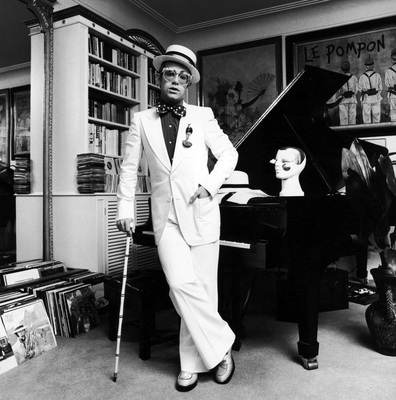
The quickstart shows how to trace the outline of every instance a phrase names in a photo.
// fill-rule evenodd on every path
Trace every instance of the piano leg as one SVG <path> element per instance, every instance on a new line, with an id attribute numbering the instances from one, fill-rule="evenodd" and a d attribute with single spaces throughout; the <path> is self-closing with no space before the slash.
<path id="1" fill-rule="evenodd" d="M 308 370 L 318 369 L 318 364 L 317 357 L 319 353 L 319 344 L 317 340 L 318 330 L 319 300 L 319 292 L 320 288 L 318 280 L 296 278 L 292 283 L 298 306 L 298 324 L 299 340 L 297 345 L 298 349 L 298 353 L 302 359 L 303 367 Z"/>
<path id="2" fill-rule="evenodd" d="M 239 249 L 229 248 L 225 249 L 221 248 L 220 251 L 219 276 L 219 314 L 227 321 L 237 337 L 237 343 L 244 337 L 245 332 L 245 328 L 242 322 L 243 316 L 243 311 L 241 307 L 242 301 L 241 274 L 241 258 Z"/>

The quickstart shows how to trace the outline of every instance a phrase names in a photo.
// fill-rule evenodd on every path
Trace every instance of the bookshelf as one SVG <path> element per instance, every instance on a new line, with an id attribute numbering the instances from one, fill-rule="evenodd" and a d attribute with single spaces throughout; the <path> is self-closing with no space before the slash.
<path id="1" fill-rule="evenodd" d="M 77 6 L 54 13 L 53 48 L 53 130 L 52 142 L 53 257 L 62 261 L 67 267 L 86 268 L 92 271 L 111 274 L 123 265 L 125 235 L 116 230 L 115 217 L 117 200 L 115 193 L 80 193 L 77 180 L 77 156 L 86 153 L 95 153 L 107 158 L 122 159 L 123 146 L 133 113 L 149 108 L 149 96 L 160 89 L 149 75 L 154 54 L 131 40 L 126 32 L 112 23 L 80 6 Z M 36 217 L 30 222 L 27 210 L 40 208 L 40 193 L 34 191 L 30 194 L 17 197 L 17 213 L 24 218 L 17 220 L 17 260 L 23 260 L 42 256 L 41 233 L 42 225 Z M 131 264 L 153 265 L 157 263 L 156 252 L 133 245 L 131 253 Z M 145 211 L 141 211 L 141 204 L 147 204 L 149 196 L 148 169 L 142 168 L 148 174 L 138 178 L 143 182 L 137 199 L 138 219 L 145 217 Z M 41 152 L 32 151 L 32 178 L 34 182 L 41 182 Z M 36 41 L 39 33 L 31 27 L 31 41 Z M 31 146 L 38 149 L 41 145 L 41 137 Z M 122 256 L 122 260 L 112 258 L 115 251 Z"/>
<path id="2" fill-rule="evenodd" d="M 128 130 L 133 113 L 148 108 L 149 90 L 155 90 L 155 86 L 148 83 L 148 65 L 155 56 L 118 34 L 81 15 L 73 15 L 54 22 L 54 114 L 53 129 L 56 134 L 53 139 L 53 193 L 77 193 L 76 172 L 76 155 L 93 152 L 115 157 L 122 157 L 122 138 Z"/>

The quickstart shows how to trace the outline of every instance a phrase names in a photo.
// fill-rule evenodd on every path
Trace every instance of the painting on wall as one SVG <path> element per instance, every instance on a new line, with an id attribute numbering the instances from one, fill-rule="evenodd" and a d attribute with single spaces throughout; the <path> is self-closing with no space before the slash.
<path id="1" fill-rule="evenodd" d="M 201 105 L 211 107 L 221 127 L 235 146 L 277 97 L 281 90 L 281 38 L 270 38 L 268 39 L 206 50 L 198 52 L 199 67 L 201 72 L 200 91 L 200 99 Z"/>
<path id="2" fill-rule="evenodd" d="M 8 166 L 10 162 L 9 157 L 9 143 L 10 121 L 10 113 L 9 90 L 5 89 L 0 91 L 0 162 L 2 166 Z"/>
<path id="3" fill-rule="evenodd" d="M 30 86 L 25 86 L 12 89 L 12 113 L 13 117 L 12 142 L 12 153 L 14 159 L 17 156 L 25 156 L 30 154 Z"/>
<path id="4" fill-rule="evenodd" d="M 373 21 L 292 36 L 286 38 L 286 44 L 287 78 L 289 82 L 306 65 L 314 66 L 350 76 L 349 80 L 328 100 L 325 109 L 325 116 L 329 126 L 344 129 L 352 129 L 365 130 L 367 135 L 378 134 L 383 134 L 385 129 L 394 130 L 396 119 L 396 26 L 394 18 L 388 18 Z"/>

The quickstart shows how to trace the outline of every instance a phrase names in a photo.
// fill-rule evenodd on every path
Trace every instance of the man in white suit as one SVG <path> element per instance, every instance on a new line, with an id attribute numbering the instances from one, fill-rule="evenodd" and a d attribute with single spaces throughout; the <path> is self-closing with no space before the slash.
<path id="1" fill-rule="evenodd" d="M 201 76 L 196 68 L 196 56 L 190 49 L 179 45 L 170 45 L 165 54 L 154 58 L 154 67 L 160 76 L 161 98 L 157 108 L 135 113 L 128 135 L 118 190 L 118 204 L 117 227 L 122 231 L 129 232 L 135 228 L 134 200 L 138 166 L 142 151 L 145 151 L 151 178 L 151 199 L 154 235 L 161 263 L 170 288 L 170 297 L 181 318 L 180 339 L 180 357 L 181 369 L 176 382 L 177 391 L 189 391 L 197 385 L 198 373 L 214 370 L 214 381 L 225 384 L 231 379 L 235 366 L 231 351 L 235 336 L 231 329 L 218 313 L 217 279 L 219 250 L 220 216 L 216 193 L 235 168 L 239 156 L 228 138 L 220 128 L 210 108 L 185 104 L 183 100 L 187 87 L 198 82 Z M 211 172 L 207 166 L 209 149 L 218 160 Z"/>

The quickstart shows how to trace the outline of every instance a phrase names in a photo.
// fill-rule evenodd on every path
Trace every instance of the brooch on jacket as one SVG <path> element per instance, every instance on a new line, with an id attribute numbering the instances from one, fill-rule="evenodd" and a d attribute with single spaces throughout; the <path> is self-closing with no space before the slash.
<path id="1" fill-rule="evenodd" d="M 187 148 L 191 147 L 192 145 L 192 144 L 189 140 L 190 137 L 193 132 L 193 130 L 190 124 L 189 123 L 186 129 L 186 139 L 182 141 L 183 146 Z"/>

